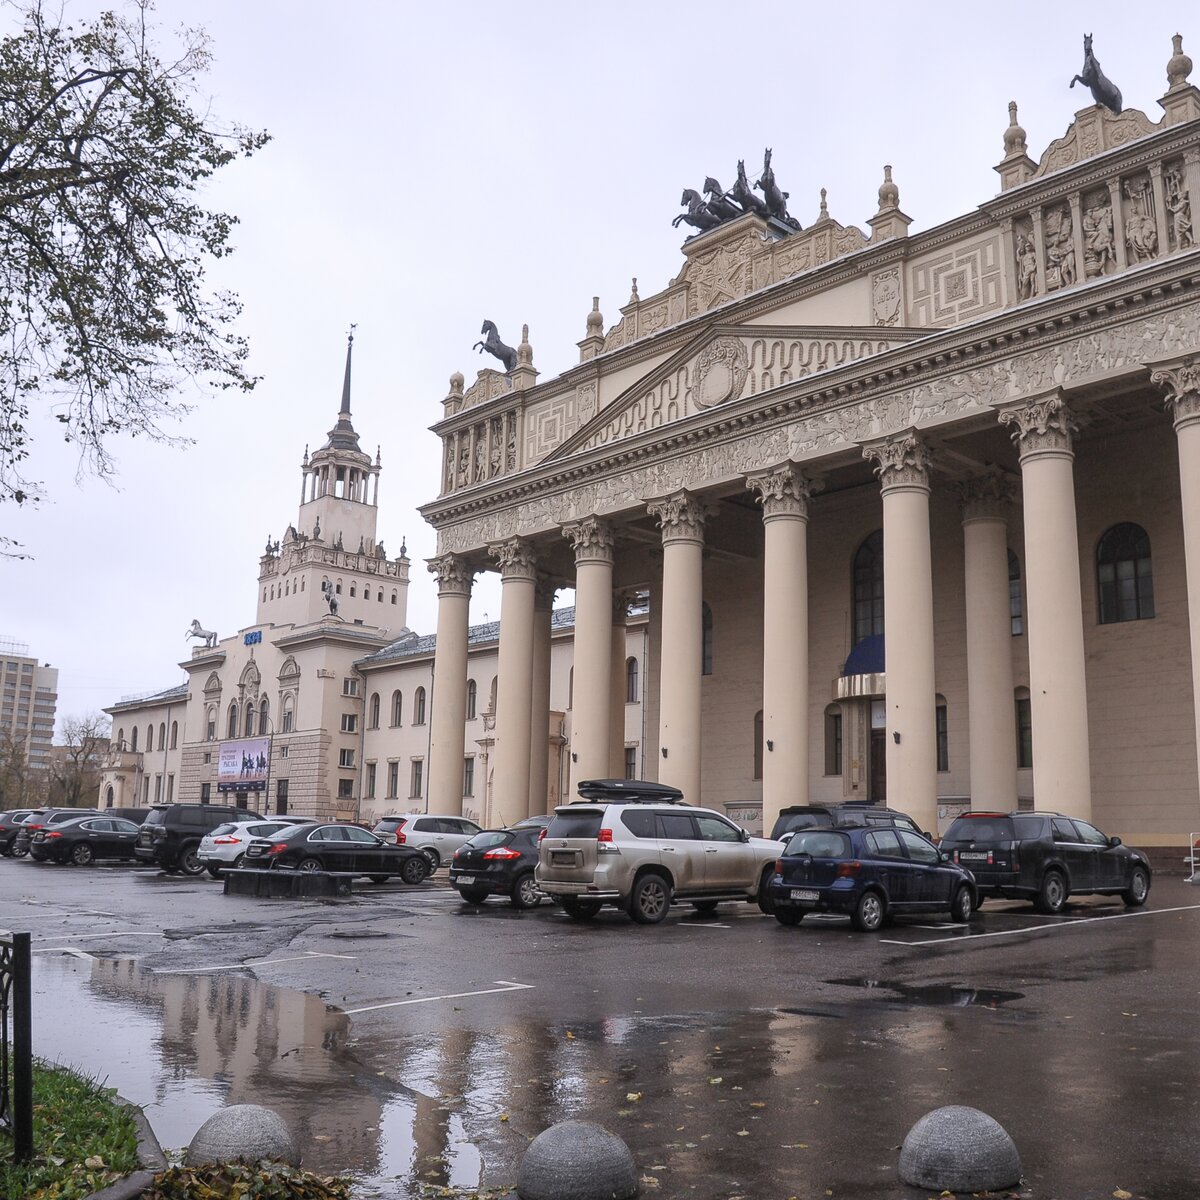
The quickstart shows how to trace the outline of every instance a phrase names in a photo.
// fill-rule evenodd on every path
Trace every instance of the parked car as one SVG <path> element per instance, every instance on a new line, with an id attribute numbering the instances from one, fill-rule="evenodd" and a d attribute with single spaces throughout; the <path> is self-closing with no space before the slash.
<path id="1" fill-rule="evenodd" d="M 776 919 L 785 926 L 798 925 L 809 912 L 848 913 L 856 930 L 874 932 L 890 917 L 906 913 L 947 911 L 956 922 L 967 923 L 976 907 L 976 884 L 971 872 L 953 861 L 923 836 L 905 828 L 861 827 L 798 830 L 790 839 L 770 885 Z"/>
<path id="2" fill-rule="evenodd" d="M 919 834 L 923 832 L 909 815 L 884 806 L 868 802 L 851 802 L 823 805 L 812 804 L 792 806 L 782 809 L 772 828 L 771 837 L 777 840 L 786 840 L 786 835 L 801 829 L 844 827 L 877 827 L 881 826 L 903 828 Z"/>
<path id="3" fill-rule="evenodd" d="M 542 835 L 535 878 L 540 889 L 555 899 L 573 919 L 590 919 L 606 904 L 624 908 L 636 923 L 651 924 L 664 920 L 671 903 L 690 902 L 700 912 L 711 912 L 723 900 L 757 901 L 764 912 L 769 911 L 768 887 L 782 843 L 754 837 L 718 812 L 684 804 L 682 793 L 674 787 L 645 781 L 598 780 L 581 782 L 578 789 L 584 800 L 556 808 L 551 822 Z"/>
<path id="4" fill-rule="evenodd" d="M 982 897 L 1031 899 L 1039 912 L 1057 914 L 1071 894 L 1119 894 L 1127 906 L 1138 907 L 1146 902 L 1152 880 L 1152 868 L 1145 853 L 1123 845 L 1119 837 L 1109 837 L 1088 822 L 1056 813 L 1036 812 L 968 812 L 955 819 L 941 840 L 940 847 L 975 874 Z"/>
<path id="5" fill-rule="evenodd" d="M 419 884 L 430 874 L 429 860 L 421 850 L 405 845 L 387 844 L 371 833 L 352 824 L 325 823 L 300 825 L 280 830 L 269 838 L 253 840 L 246 848 L 244 865 L 272 868 L 285 867 L 303 871 L 335 871 L 367 876 L 376 882 L 383 882 L 396 874 L 407 884 Z"/>
<path id="6" fill-rule="evenodd" d="M 101 810 L 105 816 L 128 820 L 139 826 L 143 823 L 152 808 L 132 806 L 121 807 L 117 806 Z"/>
<path id="7" fill-rule="evenodd" d="M 156 864 L 167 873 L 183 872 L 188 875 L 198 875 L 205 869 L 199 858 L 199 846 L 203 836 L 220 824 L 262 820 L 261 815 L 250 810 L 222 805 L 200 804 L 154 805 L 141 825 L 135 847 L 136 856 L 141 861 Z"/>
<path id="8" fill-rule="evenodd" d="M 13 857 L 23 857 L 29 853 L 34 834 L 40 829 L 53 827 L 78 817 L 96 813 L 95 808 L 67 807 L 53 807 L 35 811 L 17 829 L 12 846 Z"/>
<path id="9" fill-rule="evenodd" d="M 539 814 L 532 815 L 515 822 L 506 828 L 513 829 L 535 828 L 539 830 L 548 826 L 553 818 L 553 814 Z"/>
<path id="10" fill-rule="evenodd" d="M 46 811 L 39 809 L 22 808 L 0 812 L 0 855 L 7 856 L 13 856 L 13 845 L 20 827 L 23 822 L 34 814 Z"/>
<path id="11" fill-rule="evenodd" d="M 37 829 L 32 836 L 29 853 L 33 860 L 87 866 L 98 859 L 117 859 L 129 861 L 134 859 L 134 847 L 139 827 L 134 822 L 101 814 L 86 816 L 79 816 Z"/>
<path id="12" fill-rule="evenodd" d="M 481 831 L 481 827 L 475 822 L 457 815 L 423 814 L 401 814 L 381 818 L 371 830 L 380 839 L 391 844 L 412 846 L 426 853 L 432 872 L 451 860 L 456 850 Z"/>
<path id="13" fill-rule="evenodd" d="M 216 879 L 225 869 L 238 868 L 242 863 L 247 845 L 256 838 L 267 838 L 280 831 L 297 825 L 317 823 L 310 818 L 279 817 L 247 822 L 227 822 L 214 828 L 201 839 L 197 853 L 200 861 L 211 876 Z"/>
<path id="14" fill-rule="evenodd" d="M 539 837 L 543 826 L 519 824 L 508 829 L 479 832 L 456 851 L 450 865 L 449 880 L 467 903 L 480 905 L 491 895 L 507 895 L 516 909 L 535 908 L 542 898 L 534 877 L 539 855 Z"/>

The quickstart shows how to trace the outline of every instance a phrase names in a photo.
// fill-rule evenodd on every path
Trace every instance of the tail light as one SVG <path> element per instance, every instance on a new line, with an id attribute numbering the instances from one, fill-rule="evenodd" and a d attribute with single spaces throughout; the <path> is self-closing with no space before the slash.
<path id="1" fill-rule="evenodd" d="M 395 840 L 396 844 L 405 844 L 407 839 L 406 835 L 403 831 L 397 830 L 395 834 Z"/>
<path id="2" fill-rule="evenodd" d="M 543 827 L 540 831 L 538 835 L 537 841 L 540 843 L 544 840 L 547 834 L 547 828 Z"/>
<path id="3" fill-rule="evenodd" d="M 774 868 L 775 874 L 782 875 L 783 871 L 783 863 L 782 859 L 777 859 Z"/>
<path id="4" fill-rule="evenodd" d="M 513 860 L 521 857 L 520 852 L 509 848 L 497 848 L 486 852 L 483 856 L 485 860 Z"/>
<path id="5" fill-rule="evenodd" d="M 837 868 L 836 875 L 839 878 L 852 878 L 857 876 L 861 869 L 862 864 L 858 861 L 848 861 L 840 863 Z"/>
<path id="6" fill-rule="evenodd" d="M 956 865 L 959 864 L 959 851 L 955 849 L 952 853 L 952 860 Z"/>
<path id="7" fill-rule="evenodd" d="M 613 832 L 611 828 L 601 828 L 597 835 L 597 841 L 601 843 L 613 843 Z"/>
<path id="8" fill-rule="evenodd" d="M 60 838 L 63 836 L 61 832 L 57 831 L 47 831 L 44 835 L 46 839 L 55 838 Z"/>
<path id="9" fill-rule="evenodd" d="M 276 842 L 265 852 L 270 855 L 277 855 L 283 853 L 289 848 L 288 843 L 284 842 Z"/>
<path id="10" fill-rule="evenodd" d="M 240 843 L 238 838 L 230 836 L 225 836 L 221 837 L 212 838 L 214 845 L 236 845 Z"/>

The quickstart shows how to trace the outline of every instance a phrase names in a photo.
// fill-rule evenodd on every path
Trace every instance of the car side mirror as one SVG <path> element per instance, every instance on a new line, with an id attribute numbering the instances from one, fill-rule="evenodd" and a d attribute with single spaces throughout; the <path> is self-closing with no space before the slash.
<path id="1" fill-rule="evenodd" d="M 748 843 L 750 840 L 750 833 L 744 829 L 740 829 L 740 839 L 742 843 Z"/>
<path id="2" fill-rule="evenodd" d="M 1122 839 L 1117 836 L 1110 836 L 1108 840 L 1108 847 L 1116 847 L 1122 845 Z"/>
<path id="3" fill-rule="evenodd" d="M 943 851 L 939 855 L 940 862 L 947 863 L 951 861 L 951 853 Z"/>

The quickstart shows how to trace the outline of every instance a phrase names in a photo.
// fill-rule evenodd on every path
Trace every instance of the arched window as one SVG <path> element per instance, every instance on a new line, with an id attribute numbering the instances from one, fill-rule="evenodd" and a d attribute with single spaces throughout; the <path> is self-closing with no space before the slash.
<path id="1" fill-rule="evenodd" d="M 158 736 L 158 744 L 160 751 L 167 749 L 166 740 L 166 726 L 165 722 L 161 722 L 159 727 Z"/>
<path id="2" fill-rule="evenodd" d="M 711 608 L 707 602 L 702 602 L 702 636 L 701 657 L 702 675 L 708 676 L 713 674 L 713 616 Z"/>
<path id="3" fill-rule="evenodd" d="M 171 727 L 171 736 L 170 749 L 173 750 L 177 749 L 178 741 L 178 722 L 173 720 Z"/>
<path id="4" fill-rule="evenodd" d="M 305 578 L 301 576 L 300 585 L 300 590 L 303 591 L 305 590 Z"/>
<path id="5" fill-rule="evenodd" d="M 390 723 L 394 727 L 402 725 L 402 695 L 401 691 L 397 690 L 392 693 Z"/>
<path id="6" fill-rule="evenodd" d="M 396 605 L 397 603 L 397 593 L 394 589 L 391 594 L 391 604 Z"/>
<path id="7" fill-rule="evenodd" d="M 382 603 L 384 599 L 384 594 L 382 589 L 379 589 L 377 596 L 377 602 Z M 368 592 L 368 598 L 369 596 L 369 590 Z"/>
<path id="8" fill-rule="evenodd" d="M 356 585 L 352 582 L 349 589 L 349 594 L 352 599 L 356 596 Z M 369 600 L 369 590 L 366 594 Z"/>
<path id="9" fill-rule="evenodd" d="M 425 723 L 426 711 L 426 693 L 424 687 L 418 687 L 414 697 L 413 722 L 416 725 L 421 725 Z"/>
<path id="10" fill-rule="evenodd" d="M 1010 607 L 1010 624 L 1012 636 L 1021 636 L 1024 632 L 1023 619 L 1023 605 L 1021 585 L 1021 570 L 1020 563 L 1015 553 L 1009 548 L 1008 555 L 1009 599 Z"/>
<path id="11" fill-rule="evenodd" d="M 1122 523 L 1112 527 L 1101 537 L 1097 549 L 1097 579 L 1100 624 L 1154 618 L 1153 580 L 1150 539 L 1143 528 L 1133 523 Z"/>
<path id="12" fill-rule="evenodd" d="M 638 702 L 638 661 L 636 657 L 629 657 L 626 662 L 626 703 L 634 703 Z"/>
<path id="13" fill-rule="evenodd" d="M 339 578 L 335 586 L 335 591 L 338 595 L 342 594 L 343 588 L 342 582 Z"/>
<path id="14" fill-rule="evenodd" d="M 113 787 L 109 785 L 106 790 L 106 808 L 110 808 L 114 807 L 115 796 Z"/>
<path id="15" fill-rule="evenodd" d="M 147 724 L 146 731 L 145 747 L 146 753 L 151 753 L 154 749 L 154 738 L 153 740 L 154 729 L 152 724 Z"/>
<path id="16" fill-rule="evenodd" d="M 842 772 L 843 748 L 842 710 L 839 704 L 830 704 L 824 710 L 824 732 L 825 736 L 824 753 L 824 775 L 829 776 L 840 776 Z"/>
<path id="17" fill-rule="evenodd" d="M 760 710 L 755 713 L 753 724 L 753 780 L 761 780 L 763 776 L 763 712 Z"/>
<path id="18" fill-rule="evenodd" d="M 466 719 L 471 720 L 475 719 L 477 714 L 477 687 L 476 682 L 472 679 L 467 682 L 466 701 Z"/>
<path id="19" fill-rule="evenodd" d="M 936 771 L 945 772 L 949 770 L 948 755 L 948 716 L 947 703 L 944 696 L 937 694 L 935 700 Z"/>
<path id="20" fill-rule="evenodd" d="M 261 703 L 259 717 L 259 736 L 268 736 L 271 729 L 268 700 L 264 698 Z"/>
<path id="21" fill-rule="evenodd" d="M 284 706 L 282 714 L 281 732 L 285 733 L 289 733 L 293 730 L 294 716 L 293 702 L 290 697 L 284 700 Z"/>
<path id="22" fill-rule="evenodd" d="M 372 693 L 369 700 L 368 719 L 369 728 L 374 729 L 379 729 L 380 713 L 380 697 L 378 693 Z"/>
<path id="23" fill-rule="evenodd" d="M 275 597 L 274 585 L 271 585 L 269 592 L 269 597 L 272 601 Z"/>
<path id="24" fill-rule="evenodd" d="M 1030 690 L 1026 687 L 1017 687 L 1014 694 L 1015 702 L 1017 742 L 1017 765 L 1019 769 L 1028 769 L 1032 767 L 1033 750 L 1032 741 L 1032 724 Z"/>
<path id="25" fill-rule="evenodd" d="M 125 748 L 124 744 L 125 740 L 123 727 L 119 727 L 117 733 L 116 743 L 116 748 L 120 750 Z"/>
<path id="26" fill-rule="evenodd" d="M 863 541 L 855 555 L 853 566 L 853 589 L 854 637 L 855 645 L 867 637 L 884 634 L 884 606 L 883 539 L 882 530 L 876 530 Z"/>
<path id="27" fill-rule="evenodd" d="M 490 687 L 489 694 L 489 712 L 494 714 L 496 712 L 498 680 L 498 676 L 493 676 Z"/>
<path id="28" fill-rule="evenodd" d="M 264 586 L 262 598 L 263 602 L 267 602 L 268 595 L 267 588 Z"/>
<path id="29" fill-rule="evenodd" d="M 238 731 L 238 712 L 236 703 L 231 703 L 228 710 L 227 737 L 231 739 L 237 737 Z"/>
<path id="30" fill-rule="evenodd" d="M 131 727 L 131 736 L 130 751 L 136 753 L 138 749 L 138 730 L 136 726 Z"/>
<path id="31" fill-rule="evenodd" d="M 253 736 L 255 729 L 255 705 L 251 702 L 246 705 L 245 712 L 245 736 L 249 737 Z"/>

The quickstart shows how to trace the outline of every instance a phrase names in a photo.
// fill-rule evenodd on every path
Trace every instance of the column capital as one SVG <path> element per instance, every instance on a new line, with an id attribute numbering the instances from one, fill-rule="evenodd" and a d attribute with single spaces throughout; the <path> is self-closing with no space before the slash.
<path id="1" fill-rule="evenodd" d="M 1001 425 L 1011 426 L 1010 435 L 1019 452 L 1022 464 L 1031 459 L 1044 456 L 1073 457 L 1072 442 L 1078 426 L 1060 388 L 1047 393 L 997 406 L 997 416 Z"/>
<path id="2" fill-rule="evenodd" d="M 957 484 L 961 505 L 963 525 L 976 521 L 1005 521 L 1015 497 L 1015 482 L 998 469 L 991 469 Z"/>
<path id="3" fill-rule="evenodd" d="M 914 428 L 883 438 L 862 444 L 863 457 L 874 462 L 876 474 L 880 480 L 882 492 L 886 494 L 891 491 L 910 490 L 929 492 L 929 467 L 930 457 L 928 449 Z"/>
<path id="4" fill-rule="evenodd" d="M 517 579 L 535 581 L 537 576 L 536 568 L 537 558 L 531 543 L 523 538 L 515 537 L 502 542 L 490 544 L 488 548 L 489 554 L 498 561 L 502 581 Z"/>
<path id="5" fill-rule="evenodd" d="M 445 554 L 427 560 L 428 571 L 438 577 L 438 595 L 449 595 L 470 596 L 474 577 L 474 571 L 463 557 L 452 554 Z"/>
<path id="6" fill-rule="evenodd" d="M 637 593 L 636 589 L 628 590 L 614 590 L 612 597 L 612 616 L 613 624 L 623 626 L 627 623 L 630 606 Z"/>
<path id="7" fill-rule="evenodd" d="M 809 498 L 821 488 L 821 481 L 815 480 L 805 474 L 793 463 L 789 461 L 763 471 L 746 475 L 746 488 L 758 493 L 757 499 L 762 506 L 764 523 L 780 518 L 807 519 Z"/>
<path id="8" fill-rule="evenodd" d="M 535 582 L 534 605 L 535 611 L 553 611 L 553 605 L 557 592 L 564 584 L 562 580 L 555 576 L 538 573 Z"/>
<path id="9" fill-rule="evenodd" d="M 703 543 L 706 508 L 693 492 L 682 489 L 665 497 L 647 502 L 647 508 L 650 515 L 659 521 L 663 543 L 678 542 L 692 542 Z"/>
<path id="10" fill-rule="evenodd" d="M 1200 355 L 1188 355 L 1178 359 L 1152 364 L 1151 382 L 1166 393 L 1164 405 L 1172 416 L 1176 431 L 1200 421 Z"/>
<path id="11" fill-rule="evenodd" d="M 614 534 L 611 524 L 594 516 L 589 516 L 582 519 L 564 524 L 562 528 L 563 536 L 571 541 L 574 550 L 577 565 L 592 562 L 611 563 L 613 559 Z"/>

